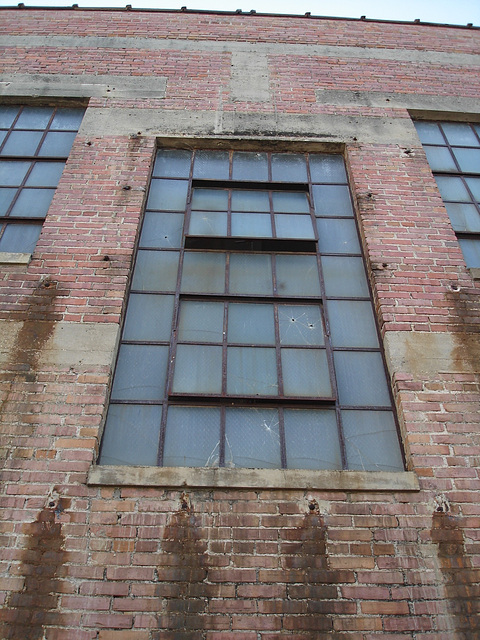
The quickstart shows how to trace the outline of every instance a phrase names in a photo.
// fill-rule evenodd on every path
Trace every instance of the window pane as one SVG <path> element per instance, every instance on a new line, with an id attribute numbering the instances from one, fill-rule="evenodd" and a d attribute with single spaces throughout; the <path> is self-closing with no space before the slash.
<path id="1" fill-rule="evenodd" d="M 271 264 L 271 256 L 258 254 L 232 254 L 230 257 L 230 293 L 256 294 L 271 295 L 273 291 Z"/>
<path id="2" fill-rule="evenodd" d="M 234 395 L 266 396 L 277 395 L 278 391 L 275 349 L 271 348 L 229 347 L 227 351 L 227 393 Z"/>
<path id="3" fill-rule="evenodd" d="M 367 301 L 335 300 L 328 300 L 327 305 L 332 342 L 332 345 L 336 347 L 378 347 L 378 338 L 371 303 Z"/>
<path id="4" fill-rule="evenodd" d="M 345 352 L 334 352 L 334 358 L 339 398 L 342 405 L 359 406 L 368 406 L 389 407 L 391 403 L 388 388 L 383 362 L 380 354 L 375 352 Z"/>
<path id="5" fill-rule="evenodd" d="M 196 345 L 188 345 L 182 344 L 177 346 L 174 377 L 172 389 L 174 393 L 221 394 L 222 378 L 222 346 Z"/>
<path id="6" fill-rule="evenodd" d="M 425 147 L 426 156 L 432 170 L 445 171 L 457 171 L 457 168 L 448 147 L 433 147 Z"/>
<path id="7" fill-rule="evenodd" d="M 323 253 L 359 253 L 361 252 L 356 225 L 354 219 L 347 219 L 317 218 L 317 224 L 319 243 L 319 250 Z"/>
<path id="8" fill-rule="evenodd" d="M 417 121 L 414 124 L 420 139 L 422 143 L 429 144 L 437 144 L 444 145 L 445 141 L 438 124 L 434 123 Z"/>
<path id="9" fill-rule="evenodd" d="M 273 211 L 279 213 L 309 213 L 310 209 L 306 193 L 286 192 L 288 191 L 283 192 L 273 192 L 272 196 L 273 204 Z"/>
<path id="10" fill-rule="evenodd" d="M 50 119 L 54 109 L 50 107 L 24 107 L 15 125 L 15 128 L 34 129 L 45 129 Z"/>
<path id="11" fill-rule="evenodd" d="M 114 465 L 156 465 L 162 407 L 153 405 L 118 405 L 112 404 L 109 409 L 107 420 L 103 436 L 99 464 Z"/>
<path id="12" fill-rule="evenodd" d="M 461 171 L 468 173 L 480 173 L 480 149 L 465 149 L 455 148 L 454 152 L 460 167 Z"/>
<path id="13" fill-rule="evenodd" d="M 338 297 L 369 297 L 369 291 L 362 258 L 346 257 L 325 256 L 321 258 L 325 285 L 325 289 L 327 296 Z"/>
<path id="14" fill-rule="evenodd" d="M 232 177 L 235 180 L 268 181 L 268 174 L 267 153 L 246 152 L 236 152 L 233 154 Z"/>
<path id="15" fill-rule="evenodd" d="M 442 127 L 448 141 L 452 145 L 479 146 L 479 142 L 469 124 L 463 123 L 455 123 L 442 123 Z"/>
<path id="16" fill-rule="evenodd" d="M 12 124 L 19 110 L 18 106 L 7 107 L 9 106 L 0 106 L 0 128 L 4 128 L 8 129 Z"/>
<path id="17" fill-rule="evenodd" d="M 216 189 L 211 189 L 195 188 L 193 190 L 192 201 L 191 205 L 193 209 L 197 209 L 211 211 L 225 211 L 228 207 L 228 193 L 226 190 Z"/>
<path id="18" fill-rule="evenodd" d="M 203 211 L 192 211 L 191 215 L 189 231 L 189 235 L 220 236 L 227 236 L 227 213 L 216 211 L 211 212 Z"/>
<path id="19" fill-rule="evenodd" d="M 209 179 L 225 180 L 229 178 L 229 152 L 211 151 L 197 151 L 195 157 L 193 175 L 194 178 Z"/>
<path id="20" fill-rule="evenodd" d="M 168 467 L 172 466 L 195 467 L 215 467 L 219 466 L 220 446 L 219 440 L 220 434 L 220 409 L 208 407 L 184 407 L 174 406 L 169 408 L 167 418 L 163 464 Z"/>
<path id="21" fill-rule="evenodd" d="M 474 204 L 463 204 L 447 203 L 446 208 L 452 223 L 452 225 L 455 231 L 463 231 L 480 232 L 480 215 Z"/>
<path id="22" fill-rule="evenodd" d="M 84 109 L 70 108 L 62 108 L 57 111 L 52 122 L 51 129 L 54 130 L 73 130 L 77 131 L 79 129 L 84 113 Z"/>
<path id="23" fill-rule="evenodd" d="M 179 248 L 181 245 L 184 215 L 179 213 L 170 213 L 146 212 L 145 214 L 139 246 L 143 248 Z"/>
<path id="24" fill-rule="evenodd" d="M 304 397 L 332 397 L 332 392 L 330 378 L 325 350 L 309 349 L 281 349 L 282 371 L 285 395 Z"/>
<path id="25" fill-rule="evenodd" d="M 33 156 L 36 152 L 37 148 L 42 136 L 42 132 L 20 131 L 13 131 L 9 136 L 2 150 L 2 155 L 23 156 Z"/>
<path id="26" fill-rule="evenodd" d="M 156 157 L 153 173 L 153 177 L 175 177 L 188 178 L 190 173 L 191 153 L 190 151 L 182 150 L 170 150 L 164 149 L 158 151 Z"/>
<path id="27" fill-rule="evenodd" d="M 47 134 L 39 152 L 39 156 L 44 156 L 67 157 L 70 151 L 77 133 L 57 132 L 51 132 Z"/>
<path id="28" fill-rule="evenodd" d="M 56 189 L 29 189 L 23 188 L 11 211 L 10 215 L 15 216 L 45 217 Z"/>
<path id="29" fill-rule="evenodd" d="M 232 190 L 232 198 L 231 207 L 232 211 L 263 212 L 268 212 L 270 209 L 268 193 L 263 191 Z"/>
<path id="30" fill-rule="evenodd" d="M 321 154 L 311 154 L 309 157 L 310 169 L 312 182 L 317 183 L 346 183 L 347 181 L 343 157 L 339 155 Z"/>
<path id="31" fill-rule="evenodd" d="M 228 343 L 257 344 L 275 344 L 275 335 L 273 305 L 269 304 L 254 304 L 230 303 L 228 311 Z"/>
<path id="32" fill-rule="evenodd" d="M 112 391 L 112 398 L 116 400 L 159 400 L 163 398 L 168 357 L 168 346 L 140 345 L 127 345 L 123 344 L 120 348 Z"/>
<path id="33" fill-rule="evenodd" d="M 466 182 L 473 195 L 474 198 L 477 203 L 480 203 L 480 178 L 466 178 Z"/>
<path id="34" fill-rule="evenodd" d="M 335 410 L 295 410 L 285 409 L 284 414 L 285 436 L 287 460 L 287 468 L 300 469 L 330 469 L 337 470 L 342 469 L 340 447 L 335 415 Z"/>
<path id="35" fill-rule="evenodd" d="M 280 338 L 281 344 L 288 345 L 324 345 L 324 331 L 319 307 L 311 305 L 306 306 L 279 305 L 278 310 Z"/>
<path id="36" fill-rule="evenodd" d="M 222 343 L 223 339 L 224 302 L 182 301 L 180 307 L 178 337 L 179 341 L 206 342 L 211 342 Z"/>
<path id="37" fill-rule="evenodd" d="M 394 420 L 392 413 L 383 411 L 352 411 L 344 410 L 342 414 L 342 418 L 348 468 L 354 470 L 377 471 L 381 470 L 388 471 L 403 471 L 404 467 Z"/>
<path id="38" fill-rule="evenodd" d="M 345 216 L 349 217 L 353 216 L 353 211 L 351 203 L 349 190 L 347 186 L 326 185 L 312 186 L 316 215 L 319 216 Z"/>
<path id="39" fill-rule="evenodd" d="M 172 320 L 174 305 L 174 296 L 170 295 L 161 295 L 139 294 L 132 293 L 129 298 L 128 307 L 125 322 L 123 336 L 123 340 L 154 341 L 169 341 L 172 327 Z"/>
<path id="40" fill-rule="evenodd" d="M 279 295 L 286 296 L 316 296 L 320 295 L 320 288 L 317 261 L 315 256 L 295 255 L 276 255 L 277 291 Z"/>
<path id="41" fill-rule="evenodd" d="M 186 252 L 184 258 L 181 291 L 188 292 L 223 293 L 225 286 L 225 255 L 222 253 L 204 253 Z"/>
<path id="42" fill-rule="evenodd" d="M 19 186 L 22 182 L 27 172 L 31 165 L 31 162 L 25 161 L 2 161 L 0 164 L 0 185 L 5 186 Z"/>
<path id="43" fill-rule="evenodd" d="M 17 192 L 17 189 L 12 188 L 8 189 L 9 188 L 0 188 L 0 217 L 5 215 L 13 200 L 13 199 Z"/>
<path id="44" fill-rule="evenodd" d="M 480 239 L 464 239 L 460 238 L 459 241 L 467 266 L 471 268 L 476 268 L 480 267 Z"/>
<path id="45" fill-rule="evenodd" d="M 183 180 L 174 180 L 152 179 L 147 204 L 147 209 L 184 211 L 186 204 L 188 186 L 188 182 Z"/>
<path id="46" fill-rule="evenodd" d="M 307 181 L 306 161 L 304 154 L 285 154 L 272 154 L 272 181 L 293 182 L 299 182 L 306 183 Z"/>
<path id="47" fill-rule="evenodd" d="M 225 466 L 230 467 L 265 468 L 280 468 L 281 464 L 278 411 L 276 409 L 226 408 L 225 456 Z"/>
<path id="48" fill-rule="evenodd" d="M 315 235 L 312 223 L 312 218 L 308 215 L 299 215 L 275 214 L 276 235 L 280 238 L 314 239 Z"/>
<path id="49" fill-rule="evenodd" d="M 272 237 L 272 228 L 270 215 L 266 213 L 250 213 L 245 212 L 241 213 L 232 213 L 231 220 L 231 235 L 241 237 Z"/>
<path id="50" fill-rule="evenodd" d="M 7 224 L 6 228 L 0 239 L 0 251 L 7 252 L 33 253 L 37 242 L 41 232 L 41 225 L 25 224 Z"/>
<path id="51" fill-rule="evenodd" d="M 132 289 L 140 291 L 175 291 L 177 279 L 179 253 L 177 252 L 138 250 L 137 257 L 132 284 Z"/>
<path id="52" fill-rule="evenodd" d="M 455 201 L 466 202 L 471 201 L 470 197 L 461 178 L 455 177 L 435 176 L 436 181 L 443 199 L 449 201 Z"/>
<path id="53" fill-rule="evenodd" d="M 26 182 L 26 185 L 31 186 L 56 187 L 62 174 L 65 164 L 64 162 L 36 162 L 33 167 Z"/>

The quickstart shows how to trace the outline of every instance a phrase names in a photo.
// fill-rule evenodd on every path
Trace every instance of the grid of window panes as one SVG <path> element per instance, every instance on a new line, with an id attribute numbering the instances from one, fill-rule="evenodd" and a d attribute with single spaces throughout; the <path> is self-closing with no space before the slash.
<path id="1" fill-rule="evenodd" d="M 416 121 L 415 125 L 437 183 L 448 213 L 462 249 L 467 266 L 480 268 L 480 125 L 454 122 L 434 122 Z"/>
<path id="2" fill-rule="evenodd" d="M 344 165 L 341 155 L 210 151 L 160 150 L 157 155 L 134 270 L 101 451 L 101 464 L 323 469 L 404 470 L 389 392 Z"/>
<path id="3" fill-rule="evenodd" d="M 73 108 L 37 107 L 29 106 L 0 106 L 0 252 L 13 252 L 32 253 L 39 237 L 42 225 L 85 110 Z"/>

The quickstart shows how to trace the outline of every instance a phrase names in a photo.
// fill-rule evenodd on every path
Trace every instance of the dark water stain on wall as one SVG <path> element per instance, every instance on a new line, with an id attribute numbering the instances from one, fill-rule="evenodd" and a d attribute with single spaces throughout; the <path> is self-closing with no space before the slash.
<path id="1" fill-rule="evenodd" d="M 41 640 L 44 636 L 44 625 L 54 623 L 58 600 L 58 575 L 66 559 L 66 553 L 63 548 L 64 540 L 61 523 L 56 520 L 56 513 L 69 507 L 69 502 L 65 499 L 60 499 L 55 508 L 46 508 L 41 511 L 35 521 L 24 525 L 23 530 L 26 540 L 18 571 L 24 578 L 23 590 L 19 592 L 12 592 L 1 615 L 2 621 L 0 628 L 1 638 L 5 640 Z"/>
<path id="2" fill-rule="evenodd" d="M 434 512 L 431 534 L 433 541 L 437 544 L 440 569 L 442 573 L 450 612 L 454 621 L 455 640 L 480 640 L 480 569 L 474 569 L 470 556 L 466 553 L 464 534 L 461 520 L 445 512 Z"/>

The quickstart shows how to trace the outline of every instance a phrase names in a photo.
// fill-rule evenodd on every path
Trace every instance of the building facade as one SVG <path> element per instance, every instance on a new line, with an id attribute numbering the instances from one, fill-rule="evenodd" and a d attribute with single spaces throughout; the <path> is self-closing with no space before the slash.
<path id="1" fill-rule="evenodd" d="M 0 9 L 0 379 L 2 575 L 1 638 L 41 640 L 273 640 L 277 638 L 356 640 L 469 640 L 480 638 L 479 374 L 480 187 L 479 30 L 473 27 L 241 13 L 131 10 L 37 9 Z"/>

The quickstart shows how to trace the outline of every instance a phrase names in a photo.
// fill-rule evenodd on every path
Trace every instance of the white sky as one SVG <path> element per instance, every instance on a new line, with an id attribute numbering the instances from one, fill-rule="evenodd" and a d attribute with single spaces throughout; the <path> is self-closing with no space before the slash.
<path id="1" fill-rule="evenodd" d="M 167 9 L 178 9 L 185 5 L 190 9 L 196 9 L 230 11 L 241 9 L 246 12 L 254 9 L 258 12 L 267 13 L 302 14 L 309 11 L 314 15 L 358 18 L 363 15 L 375 19 L 412 21 L 418 18 L 423 21 L 429 22 L 465 25 L 470 22 L 480 27 L 480 0 L 337 0 L 333 1 L 319 0 L 123 0 L 73 0 L 69 2 L 65 0 L 24 0 L 26 6 L 70 6 L 75 2 L 81 7 L 123 7 L 130 3 L 134 8 Z M 17 6 L 12 0 L 0 0 L 0 6 Z"/>

